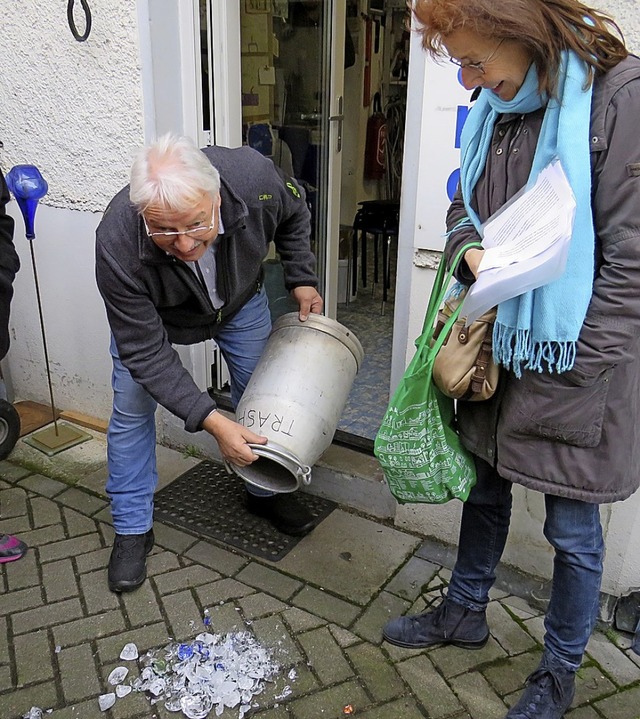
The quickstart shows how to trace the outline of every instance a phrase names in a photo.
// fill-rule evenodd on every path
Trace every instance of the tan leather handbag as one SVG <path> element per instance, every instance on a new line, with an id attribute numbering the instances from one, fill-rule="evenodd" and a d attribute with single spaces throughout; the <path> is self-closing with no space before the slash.
<path id="1" fill-rule="evenodd" d="M 493 328 L 497 309 L 493 308 L 474 321 L 469 327 L 465 327 L 465 318 L 459 316 L 436 357 L 433 367 L 433 379 L 436 386 L 447 396 L 466 401 L 480 401 L 489 399 L 495 392 L 499 376 L 499 366 L 494 363 L 492 355 L 492 340 Z M 466 288 L 457 293 L 448 295 L 439 311 L 433 339 L 437 338 L 450 317 L 458 311 L 466 294 Z"/>

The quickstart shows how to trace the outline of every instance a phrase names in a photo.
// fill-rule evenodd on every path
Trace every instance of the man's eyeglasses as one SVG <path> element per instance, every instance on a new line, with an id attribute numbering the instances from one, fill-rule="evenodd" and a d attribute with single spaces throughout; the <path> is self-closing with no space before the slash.
<path id="1" fill-rule="evenodd" d="M 215 225 L 215 213 L 216 209 L 215 204 L 212 210 L 212 215 L 210 224 L 208 226 L 203 225 L 180 231 L 163 231 L 151 232 L 143 215 L 142 217 L 147 235 L 151 238 L 165 238 L 176 237 L 181 235 L 185 235 L 197 237 L 201 235 L 204 235 L 214 229 Z"/>
<path id="2" fill-rule="evenodd" d="M 449 59 L 450 62 L 462 69 L 471 69 L 483 75 L 485 74 L 485 65 L 489 63 L 495 56 L 505 38 L 502 38 L 488 57 L 483 61 L 474 63 L 470 62 L 464 62 L 451 57 Z"/>

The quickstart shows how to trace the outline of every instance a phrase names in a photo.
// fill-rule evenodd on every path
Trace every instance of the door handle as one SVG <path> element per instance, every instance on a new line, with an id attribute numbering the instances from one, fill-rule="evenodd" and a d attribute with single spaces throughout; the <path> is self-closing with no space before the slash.
<path id="1" fill-rule="evenodd" d="M 330 122 L 337 122 L 337 153 L 341 152 L 342 142 L 342 134 L 344 117 L 343 110 L 343 96 L 339 96 L 338 101 L 338 114 L 330 116 L 329 119 Z"/>

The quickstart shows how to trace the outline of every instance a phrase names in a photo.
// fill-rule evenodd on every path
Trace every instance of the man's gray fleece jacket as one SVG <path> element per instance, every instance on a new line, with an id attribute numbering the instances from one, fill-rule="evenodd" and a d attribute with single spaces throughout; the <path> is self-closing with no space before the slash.
<path id="1" fill-rule="evenodd" d="M 147 235 L 142 219 L 130 201 L 128 185 L 117 194 L 107 208 L 96 234 L 96 278 L 121 361 L 130 372 L 134 380 L 143 386 L 156 401 L 183 420 L 188 431 L 195 432 L 216 405 L 206 392 L 201 392 L 182 363 L 172 344 L 193 344 L 215 337 L 222 324 L 252 297 L 260 286 L 263 262 L 273 240 L 282 261 L 287 290 L 303 285 L 317 287 L 314 258 L 310 250 L 310 215 L 303 191 L 293 179 L 283 176 L 270 160 L 250 148 L 209 147 L 202 150 L 221 174 L 221 215 L 224 231 L 217 241 L 217 287 L 224 304 L 221 309 L 215 310 L 205 287 L 188 265 L 159 249 Z"/>

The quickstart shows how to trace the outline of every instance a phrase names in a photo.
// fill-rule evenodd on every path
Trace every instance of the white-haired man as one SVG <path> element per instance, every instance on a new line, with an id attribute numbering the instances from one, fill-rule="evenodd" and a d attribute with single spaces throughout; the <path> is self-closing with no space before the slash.
<path id="1" fill-rule="evenodd" d="M 303 192 L 293 179 L 283 176 L 271 161 L 249 148 L 195 147 L 189 139 L 168 135 L 140 151 L 133 162 L 130 183 L 110 203 L 96 233 L 96 275 L 112 334 L 114 404 L 107 437 L 109 474 L 107 487 L 116 535 L 107 573 L 110 590 L 118 592 L 136 589 L 146 578 L 146 557 L 153 545 L 153 495 L 157 481 L 154 414 L 158 403 L 182 419 L 188 432 L 207 431 L 216 439 L 224 459 L 242 467 L 258 459 L 246 444 L 267 441 L 220 413 L 208 393 L 200 391 L 182 363 L 172 344 L 191 344 L 215 337 L 230 370 L 232 403 L 237 404 L 272 330 L 267 298 L 262 282 L 262 264 L 273 240 L 284 267 L 285 284 L 298 304 L 301 320 L 322 310 L 310 245 L 310 215 Z M 270 520 L 281 532 L 302 535 L 314 528 L 313 517 L 292 496 L 263 494 L 248 487 L 247 504 L 249 510 Z"/>

